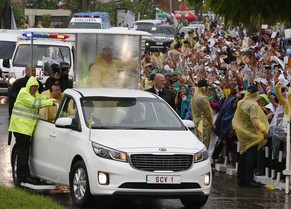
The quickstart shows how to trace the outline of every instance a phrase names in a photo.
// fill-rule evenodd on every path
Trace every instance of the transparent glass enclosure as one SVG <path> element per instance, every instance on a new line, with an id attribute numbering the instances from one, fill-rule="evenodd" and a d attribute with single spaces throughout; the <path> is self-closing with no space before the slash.
<path id="1" fill-rule="evenodd" d="M 137 89 L 139 88 L 140 74 L 140 51 L 139 36 L 126 35 L 96 34 L 76 34 L 76 61 L 77 65 L 76 76 L 76 81 L 77 87 L 97 87 L 120 88 L 126 88 Z"/>

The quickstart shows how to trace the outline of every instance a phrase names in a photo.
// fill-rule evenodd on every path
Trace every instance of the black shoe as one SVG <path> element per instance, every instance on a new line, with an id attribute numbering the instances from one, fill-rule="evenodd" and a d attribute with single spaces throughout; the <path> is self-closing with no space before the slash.
<path id="1" fill-rule="evenodd" d="M 261 187 L 261 183 L 253 181 L 247 183 L 246 183 L 243 185 L 247 187 L 260 188 Z"/>
<path id="2" fill-rule="evenodd" d="M 27 177 L 25 181 L 23 182 L 26 183 L 27 183 L 35 185 L 39 185 L 41 183 L 40 180 L 32 177 Z"/>
<path id="3" fill-rule="evenodd" d="M 244 185 L 244 183 L 240 182 L 239 182 L 236 184 L 240 187 L 243 187 Z"/>

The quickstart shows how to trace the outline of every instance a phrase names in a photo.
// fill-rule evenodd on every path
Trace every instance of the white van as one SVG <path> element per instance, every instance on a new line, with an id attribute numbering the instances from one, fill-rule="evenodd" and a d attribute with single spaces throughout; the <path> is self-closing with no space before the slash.
<path id="1" fill-rule="evenodd" d="M 71 67 L 69 78 L 73 79 L 74 72 L 73 68 L 74 64 L 73 56 L 74 58 L 74 37 L 70 37 L 69 35 L 49 34 L 34 33 L 34 37 L 37 36 L 38 38 L 32 41 L 30 37 L 32 33 L 28 32 L 26 33 L 24 32 L 20 39 L 17 43 L 12 59 L 10 66 L 9 78 L 8 82 L 10 88 L 14 81 L 19 78 L 25 76 L 25 66 L 32 63 L 36 68 L 36 77 L 44 84 L 49 76 L 52 76 L 46 67 L 53 63 L 67 62 Z M 31 52 L 33 57 L 31 60 Z M 30 46 L 33 45 L 33 47 Z"/>
<path id="2" fill-rule="evenodd" d="M 75 13 L 69 23 L 68 28 L 74 28 L 93 29 L 107 29 L 111 27 L 109 14 L 106 12 L 82 12 L 78 13 Z"/>
<path id="3" fill-rule="evenodd" d="M 12 56 L 16 46 L 17 38 L 19 35 L 19 31 L 13 30 L 1 30 L 0 33 L 0 67 L 2 75 L 3 75 L 8 79 L 10 69 L 9 64 L 11 61 Z M 0 78 L 0 94 L 3 95 L 7 95 L 8 91 L 8 85 L 7 80 L 2 79 L 1 75 Z M 4 67 L 3 64 L 3 60 L 4 62 Z M 6 65 L 5 63 L 6 61 Z"/>

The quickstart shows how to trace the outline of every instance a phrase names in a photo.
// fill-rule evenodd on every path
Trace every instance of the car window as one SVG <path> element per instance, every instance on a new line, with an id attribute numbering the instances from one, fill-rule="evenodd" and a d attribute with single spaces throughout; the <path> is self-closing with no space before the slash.
<path id="1" fill-rule="evenodd" d="M 58 113 L 58 118 L 69 117 L 73 119 L 72 122 L 73 125 L 75 125 L 75 130 L 80 131 L 81 131 L 81 126 L 80 119 L 76 105 L 76 103 L 73 98 L 69 97 L 65 97 L 62 104 L 60 105 L 62 105 Z"/>
<path id="2" fill-rule="evenodd" d="M 174 112 L 164 101 L 156 99 L 144 98 L 117 98 L 95 97 L 90 98 L 85 98 L 81 101 L 82 105 L 83 114 L 86 124 L 89 128 L 89 126 L 91 119 L 93 120 L 92 127 L 98 129 L 98 128 L 127 129 L 151 129 L 174 130 L 185 130 L 184 126 L 180 120 Z"/>
<path id="3" fill-rule="evenodd" d="M 135 30 L 148 31 L 152 29 L 150 28 L 152 28 L 154 24 L 152 23 L 135 23 L 133 26 L 133 27 Z"/>
<path id="4" fill-rule="evenodd" d="M 170 35 L 174 35 L 179 31 L 176 28 L 172 27 L 165 27 L 153 26 L 151 30 L 149 32 L 153 34 L 165 34 Z"/>
<path id="5" fill-rule="evenodd" d="M 77 113 L 76 112 L 76 108 L 75 103 L 73 99 L 69 97 L 67 97 L 64 99 L 64 103 L 63 101 L 62 106 L 59 113 L 59 118 L 66 117 L 68 117 L 75 118 Z"/>
<path id="6" fill-rule="evenodd" d="M 4 59 L 6 58 L 11 59 L 16 46 L 16 42 L 6 41 L 0 41 L 0 59 Z"/>

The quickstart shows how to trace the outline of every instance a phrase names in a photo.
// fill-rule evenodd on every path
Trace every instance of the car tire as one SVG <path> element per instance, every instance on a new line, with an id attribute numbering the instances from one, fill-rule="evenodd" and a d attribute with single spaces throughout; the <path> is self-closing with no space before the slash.
<path id="1" fill-rule="evenodd" d="M 86 167 L 83 161 L 77 161 L 73 166 L 70 177 L 70 186 L 71 196 L 76 206 L 81 207 L 85 207 L 89 205 L 92 201 L 93 199 L 90 191 L 89 180 Z"/>
<path id="2" fill-rule="evenodd" d="M 199 208 L 203 207 L 206 203 L 208 199 L 208 195 L 204 196 L 197 197 L 187 198 L 182 198 L 180 199 L 183 205 L 187 208 Z"/>
<path id="3" fill-rule="evenodd" d="M 20 185 L 21 187 L 20 182 L 18 182 L 17 175 L 17 163 L 18 155 L 16 151 L 14 150 L 13 154 L 12 155 L 12 175 L 14 184 L 16 187 L 20 187 Z"/>

